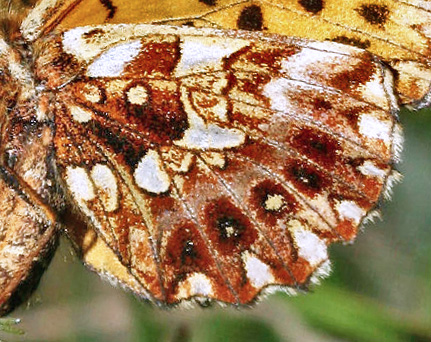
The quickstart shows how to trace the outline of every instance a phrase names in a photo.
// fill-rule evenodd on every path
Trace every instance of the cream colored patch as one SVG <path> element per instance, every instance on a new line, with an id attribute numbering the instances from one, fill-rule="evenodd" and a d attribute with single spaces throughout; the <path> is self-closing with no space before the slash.
<path id="1" fill-rule="evenodd" d="M 319 50 L 304 48 L 297 53 L 285 59 L 281 63 L 282 67 L 281 71 L 287 73 L 292 78 L 299 80 L 306 80 L 310 79 L 310 71 L 313 70 L 320 65 L 324 71 L 326 67 L 330 65 L 337 67 L 338 60 L 344 60 L 347 65 L 349 57 L 343 55 L 332 53 L 325 51 L 328 47 L 330 48 L 333 46 L 327 46 L 326 49 Z M 328 72 L 332 72 L 335 70 L 331 70 Z"/>
<path id="2" fill-rule="evenodd" d="M 386 87 L 390 85 L 388 83 L 384 86 L 383 82 L 386 81 L 382 78 L 380 73 L 375 73 L 372 77 L 370 81 L 360 87 L 361 94 L 363 98 L 367 101 L 376 105 L 384 110 L 390 110 L 390 103 L 388 100 L 387 94 L 393 93 L 392 86 L 388 93 Z"/>
<path id="3" fill-rule="evenodd" d="M 226 165 L 226 158 L 224 155 L 224 154 L 216 152 L 210 152 L 206 153 L 202 153 L 201 156 L 208 165 L 215 166 L 219 168 L 224 168 Z"/>
<path id="4" fill-rule="evenodd" d="M 177 295 L 177 299 L 188 298 L 192 296 L 201 296 L 208 297 L 213 296 L 213 287 L 211 281 L 207 276 L 202 273 L 198 273 L 196 272 L 187 277 L 187 279 L 179 284 L 179 290 Z"/>
<path id="5" fill-rule="evenodd" d="M 386 97 L 385 98 L 388 102 L 387 104 L 388 108 L 386 108 L 392 112 L 397 111 L 399 111 L 398 97 L 395 94 L 398 92 L 394 90 L 395 86 L 394 81 L 394 76 L 392 72 L 391 72 L 389 68 L 384 68 L 383 81 L 383 85 Z M 399 71 L 398 67 L 397 70 Z"/>
<path id="6" fill-rule="evenodd" d="M 85 84 L 84 87 L 83 91 L 84 97 L 86 100 L 92 103 L 98 103 L 101 99 L 101 90 L 96 85 L 90 84 Z"/>
<path id="7" fill-rule="evenodd" d="M 229 56 L 244 47 L 249 45 L 248 40 L 217 37 L 195 37 L 188 36 L 182 37 L 181 48 L 181 58 L 176 68 L 175 73 L 175 77 L 182 77 L 186 75 L 207 71 L 223 70 L 223 59 Z"/>
<path id="8" fill-rule="evenodd" d="M 226 235 L 227 239 L 228 238 L 232 237 L 235 233 L 236 230 L 235 227 L 231 226 L 228 226 L 224 227 L 224 228 Z"/>
<path id="9" fill-rule="evenodd" d="M 358 169 L 363 175 L 383 178 L 389 173 L 385 170 L 383 170 L 377 167 L 372 161 L 368 160 L 366 160 L 362 165 L 358 166 Z"/>
<path id="10" fill-rule="evenodd" d="M 201 273 L 196 273 L 194 274 L 188 278 L 188 282 L 190 283 L 191 290 L 191 294 L 194 295 L 198 295 L 209 296 L 213 294 L 213 291 L 211 282 L 209 278 L 203 274 Z"/>
<path id="11" fill-rule="evenodd" d="M 68 166 L 66 169 L 66 175 L 65 179 L 68 186 L 75 199 L 79 202 L 84 201 L 89 201 L 95 199 L 95 193 L 93 185 L 84 168 Z"/>
<path id="12" fill-rule="evenodd" d="M 110 168 L 108 166 L 101 164 L 96 164 L 93 168 L 91 172 L 91 176 L 97 188 L 99 197 L 104 206 L 105 210 L 109 212 L 116 210 L 118 207 L 118 191 L 116 179 Z"/>
<path id="13" fill-rule="evenodd" d="M 322 240 L 315 234 L 308 230 L 304 229 L 304 226 L 300 225 L 295 225 L 295 229 L 290 230 L 292 234 L 295 244 L 298 250 L 298 255 L 302 258 L 309 262 L 309 264 L 313 267 L 317 266 L 328 258 L 327 248 L 326 243 Z"/>
<path id="14" fill-rule="evenodd" d="M 244 263 L 247 276 L 251 283 L 255 288 L 259 289 L 264 286 L 270 284 L 274 282 L 274 278 L 272 273 L 270 267 L 255 256 L 247 251 L 242 253 L 242 259 Z"/>
<path id="15" fill-rule="evenodd" d="M 269 195 L 264 203 L 264 208 L 269 211 L 277 211 L 281 209 L 285 203 L 284 201 L 284 197 L 282 195 L 278 194 L 272 194 L 274 195 Z"/>
<path id="16" fill-rule="evenodd" d="M 195 111 L 189 100 L 189 90 L 185 87 L 181 87 L 181 99 L 188 117 L 189 127 L 184 133 L 182 139 L 173 142 L 178 146 L 190 149 L 197 149 L 201 150 L 212 149 L 216 149 L 221 150 L 227 148 L 231 148 L 239 146 L 243 144 L 245 140 L 245 133 L 237 129 L 229 128 L 224 128 L 212 123 L 206 124 L 204 121 Z"/>
<path id="17" fill-rule="evenodd" d="M 227 72 L 226 72 L 219 73 L 220 77 L 215 79 L 215 81 L 211 79 L 211 87 L 213 91 L 214 94 L 218 94 L 222 93 L 224 89 L 228 86 L 229 83 L 228 74 Z"/>
<path id="18" fill-rule="evenodd" d="M 133 60 L 138 55 L 142 48 L 142 44 L 140 40 L 134 40 L 134 41 L 118 44 L 105 51 L 90 64 L 87 68 L 86 75 L 90 77 L 117 77 L 121 76 L 127 64 Z"/>
<path id="19" fill-rule="evenodd" d="M 129 83 L 131 81 L 119 80 L 112 80 L 106 83 L 106 89 L 107 93 L 112 95 L 113 96 L 120 96 L 123 94 L 124 90 Z"/>
<path id="20" fill-rule="evenodd" d="M 157 152 L 153 150 L 149 150 L 145 156 L 141 160 L 138 164 L 135 170 L 134 175 L 135 180 L 137 185 L 143 189 L 150 192 L 155 193 L 161 193 L 165 192 L 169 189 L 170 183 L 170 179 L 168 174 L 163 170 L 162 166 L 162 162 Z"/>
<path id="21" fill-rule="evenodd" d="M 179 190 L 177 191 L 181 192 L 183 191 L 183 187 L 185 182 L 184 177 L 181 175 L 176 175 L 173 177 L 173 181 L 175 185 L 175 187 Z"/>
<path id="22" fill-rule="evenodd" d="M 71 114 L 73 119 L 78 122 L 81 123 L 85 123 L 91 120 L 92 119 L 92 115 L 93 113 L 89 110 L 83 108 L 79 106 L 71 105 L 69 108 Z"/>
<path id="23" fill-rule="evenodd" d="M 227 122 L 228 120 L 227 113 L 228 105 L 228 101 L 225 99 L 223 98 L 219 100 L 219 101 L 212 109 L 213 112 L 218 119 L 223 122 Z"/>
<path id="24" fill-rule="evenodd" d="M 112 284 L 116 286 L 119 285 L 125 285 L 140 295 L 144 295 L 146 298 L 150 298 L 146 291 L 138 281 L 136 278 L 131 275 L 127 267 L 122 264 L 115 252 L 106 243 L 103 238 L 99 237 L 92 228 L 85 233 L 81 247 L 84 252 L 82 256 L 83 260 L 87 265 L 91 265 L 91 268 L 104 277 Z"/>
<path id="25" fill-rule="evenodd" d="M 58 0 L 43 0 L 38 2 L 37 6 L 31 10 L 29 15 L 24 19 L 21 25 L 21 34 L 25 37 L 27 41 L 34 41 L 38 37 L 40 33 L 46 18 L 47 13 L 61 1 Z"/>
<path id="26" fill-rule="evenodd" d="M 390 121 L 385 121 L 379 119 L 373 115 L 367 114 L 362 114 L 359 119 L 359 130 L 361 134 L 370 138 L 376 139 L 380 139 L 387 143 L 390 141 L 392 124 Z"/>
<path id="27" fill-rule="evenodd" d="M 189 170 L 192 165 L 194 157 L 193 153 L 188 152 L 188 153 L 183 154 L 182 151 L 178 153 L 179 160 L 175 158 L 176 156 L 172 154 L 179 151 L 174 151 L 174 149 L 171 149 L 170 154 L 169 152 L 166 156 L 165 160 L 169 160 L 170 158 L 170 161 L 168 165 L 173 171 L 178 172 L 184 173 L 189 171 Z"/>
<path id="28" fill-rule="evenodd" d="M 139 105 L 143 105 L 148 102 L 149 97 L 146 88 L 140 85 L 130 88 L 126 93 L 128 101 L 132 104 Z"/>
<path id="29" fill-rule="evenodd" d="M 197 126 L 188 129 L 181 140 L 175 142 L 176 145 L 184 148 L 205 150 L 212 149 L 222 150 L 227 148 L 231 148 L 239 146 L 243 144 L 245 140 L 245 134 L 239 130 L 236 129 L 222 128 L 214 124 L 210 124 L 205 127 L 203 126 L 198 128 Z"/>
<path id="30" fill-rule="evenodd" d="M 317 92 L 322 90 L 317 87 L 310 85 L 304 84 L 285 78 L 274 78 L 264 86 L 262 94 L 267 97 L 270 101 L 272 110 L 284 113 L 292 113 L 296 112 L 298 108 L 293 103 L 291 98 L 292 94 L 296 96 L 296 93 L 292 93 L 292 89 L 294 89 L 297 87 L 301 89 L 309 89 Z M 255 108 L 253 108 L 253 117 L 261 118 L 263 112 L 258 110 L 254 112 Z"/>
<path id="31" fill-rule="evenodd" d="M 340 54 L 344 56 L 346 55 L 357 54 L 357 53 L 362 51 L 362 50 L 356 47 L 348 45 L 340 44 L 334 44 L 333 42 L 329 41 L 309 41 L 307 44 L 307 48 L 309 48 L 311 54 L 314 50 L 327 51 L 330 53 L 335 53 Z"/>
<path id="32" fill-rule="evenodd" d="M 357 205 L 354 201 L 342 201 L 337 204 L 336 208 L 341 218 L 352 220 L 357 224 L 358 224 L 364 215 L 365 215 L 366 211 Z"/>

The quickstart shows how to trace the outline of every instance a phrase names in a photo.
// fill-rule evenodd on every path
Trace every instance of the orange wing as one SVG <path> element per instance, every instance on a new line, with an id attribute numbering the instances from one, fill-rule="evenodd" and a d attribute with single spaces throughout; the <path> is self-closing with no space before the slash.
<path id="1" fill-rule="evenodd" d="M 57 16 L 53 16 L 49 24 L 61 30 L 80 26 L 107 23 L 162 23 L 166 24 L 203 26 L 230 29 L 257 30 L 289 36 L 301 37 L 323 41 L 329 40 L 366 49 L 382 58 L 395 72 L 395 88 L 401 104 L 407 104 L 414 108 L 420 108 L 428 105 L 431 77 L 431 1 L 427 0 L 417 1 L 413 0 L 407 1 L 382 0 L 372 3 L 359 0 L 340 1 L 336 0 L 271 0 L 219 0 L 215 1 L 187 0 L 150 0 L 145 2 L 88 0 L 84 1 L 64 1 L 64 6 Z"/>

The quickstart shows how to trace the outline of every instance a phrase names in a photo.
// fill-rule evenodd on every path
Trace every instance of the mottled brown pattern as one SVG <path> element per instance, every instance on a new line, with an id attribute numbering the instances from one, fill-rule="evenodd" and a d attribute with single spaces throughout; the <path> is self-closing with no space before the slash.
<path id="1" fill-rule="evenodd" d="M 373 62 L 370 54 L 367 59 L 363 59 L 359 64 L 352 66 L 343 72 L 337 73 L 332 78 L 330 84 L 341 91 L 346 93 L 353 94 L 357 91 L 358 87 L 362 84 L 362 85 L 371 80 L 371 78 L 375 73 L 376 64 Z"/>
<path id="2" fill-rule="evenodd" d="M 295 161 L 287 164 L 284 171 L 286 175 L 286 178 L 290 179 L 300 192 L 309 197 L 313 197 L 325 190 L 331 186 L 331 181 L 327 178 L 319 171 L 309 166 L 304 165 Z"/>
<path id="3" fill-rule="evenodd" d="M 340 143 L 330 135 L 310 129 L 301 129 L 293 134 L 291 138 L 291 146 L 297 150 L 301 154 L 305 156 L 309 159 L 317 163 L 325 169 L 328 170 L 332 170 L 333 166 L 339 161 L 341 152 Z"/>
<path id="4" fill-rule="evenodd" d="M 128 64 L 124 71 L 124 77 L 139 78 L 137 79 L 147 76 L 151 76 L 151 78 L 158 77 L 168 77 L 174 69 L 178 62 L 181 53 L 179 45 L 179 40 L 178 38 L 171 42 L 165 42 L 167 41 L 160 42 L 156 41 L 144 42 L 140 53 L 132 62 Z"/>
<path id="5" fill-rule="evenodd" d="M 186 278 L 196 272 L 200 272 L 211 278 L 217 286 L 219 291 L 229 297 L 228 289 L 224 281 L 219 272 L 208 248 L 208 244 L 203 240 L 200 233 L 193 223 L 185 223 L 181 226 L 173 227 L 169 234 L 166 247 L 164 247 L 162 266 L 164 270 L 165 285 L 167 294 L 171 301 L 175 301 L 175 297 L 176 293 L 179 289 L 180 283 L 186 280 Z"/>
<path id="6" fill-rule="evenodd" d="M 226 68 L 232 68 L 238 70 L 244 70 L 244 66 L 247 65 L 247 71 L 252 71 L 256 69 L 260 71 L 261 70 L 269 72 L 278 72 L 281 66 L 280 63 L 284 60 L 298 52 L 301 49 L 297 46 L 292 45 L 286 46 L 272 46 L 262 51 L 260 44 L 256 44 L 239 51 L 236 53 L 231 55 L 229 59 L 226 60 L 225 65 Z"/>
<path id="7" fill-rule="evenodd" d="M 275 225 L 280 218 L 284 218 L 288 215 L 294 215 L 298 210 L 299 204 L 293 196 L 286 191 L 281 184 L 278 184 L 271 180 L 265 180 L 251 188 L 251 201 L 255 209 L 260 220 L 270 225 Z M 276 210 L 269 210 L 266 206 L 269 196 L 282 196 L 283 202 L 280 208 Z"/>
<path id="8" fill-rule="evenodd" d="M 15 239 L 24 223 L 42 255 L 55 233 L 57 217 L 62 218 L 62 199 L 88 228 L 69 234 L 83 259 L 98 272 L 118 280 L 137 294 L 158 304 L 174 305 L 193 298 L 199 303 L 211 300 L 240 305 L 252 303 L 267 288 L 307 289 L 312 277 L 327 261 L 325 251 L 316 256 L 304 248 L 302 238 L 312 237 L 324 248 L 334 242 L 353 240 L 366 213 L 377 205 L 396 159 L 394 148 L 396 121 L 394 104 L 388 101 L 391 84 L 387 84 L 382 97 L 371 97 L 367 82 L 376 79 L 373 90 L 382 86 L 382 65 L 367 53 L 328 42 L 308 48 L 311 42 L 255 33 L 162 27 L 118 26 L 115 33 L 112 26 L 93 26 L 76 33 L 81 52 L 90 51 L 102 42 L 107 44 L 95 55 L 77 54 L 60 35 L 43 36 L 31 43 L 36 56 L 30 60 L 29 77 L 34 77 L 35 90 L 28 98 L 17 96 L 26 90 L 22 84 L 16 92 L 19 74 L 0 73 L 2 82 L 9 84 L 10 92 L 3 92 L 0 119 L 6 125 L 1 137 L 0 180 L 8 196 L 24 209 L 34 211 L 39 220 L 22 222 L 22 217 L 1 207 L 10 223 L 3 221 L 0 227 L 0 239 L 10 234 Z M 0 293 L 2 311 L 7 311 L 17 283 L 31 267 L 27 263 L 13 280 L 6 277 L 7 272 L 0 268 L 0 280 L 14 285 Z M 141 50 L 108 60 L 99 57 L 118 44 L 141 42 Z M 368 121 L 389 128 L 380 132 L 381 138 L 368 133 Z M 96 60 L 103 61 L 102 76 L 94 77 L 88 71 Z M 109 257 L 89 255 L 101 244 L 112 253 Z M 319 2 L 307 2 L 308 11 L 320 14 Z M 0 71 L 10 70 L 8 60 L 0 57 Z M 0 264 L 6 257 L 0 245 Z M 340 209 L 346 203 L 357 210 Z M 25 170 L 38 170 L 29 176 Z M 194 54 L 184 50 L 192 46 Z M 65 221 L 73 222 L 69 213 Z"/>

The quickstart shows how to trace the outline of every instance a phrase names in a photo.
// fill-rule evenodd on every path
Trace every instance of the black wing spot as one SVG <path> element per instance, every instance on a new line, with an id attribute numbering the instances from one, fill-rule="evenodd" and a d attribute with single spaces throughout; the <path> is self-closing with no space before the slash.
<path id="1" fill-rule="evenodd" d="M 356 10 L 359 14 L 361 16 L 368 22 L 371 24 L 382 27 L 386 22 L 389 16 L 390 12 L 387 6 L 383 5 L 373 4 L 366 4 L 362 5 L 358 8 Z"/>
<path id="2" fill-rule="evenodd" d="M 299 4 L 307 11 L 312 13 L 315 14 L 319 13 L 324 7 L 324 1 L 322 0 L 298 0 Z"/>
<path id="3" fill-rule="evenodd" d="M 203 3 L 209 6 L 215 6 L 216 4 L 216 0 L 199 0 L 199 2 Z"/>
<path id="4" fill-rule="evenodd" d="M 108 10 L 108 15 L 106 19 L 108 20 L 113 18 L 114 17 L 117 10 L 117 7 L 113 5 L 112 1 L 110 0 L 99 0 L 102 5 Z"/>
<path id="5" fill-rule="evenodd" d="M 263 28 L 263 17 L 261 7 L 256 5 L 252 5 L 244 8 L 241 12 L 239 17 L 237 21 L 237 27 L 240 29 L 252 31 L 261 31 Z"/>

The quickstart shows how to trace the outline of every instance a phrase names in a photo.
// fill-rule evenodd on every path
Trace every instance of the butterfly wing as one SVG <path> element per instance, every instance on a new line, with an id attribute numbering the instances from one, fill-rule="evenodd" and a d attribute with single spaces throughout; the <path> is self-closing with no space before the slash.
<path id="1" fill-rule="evenodd" d="M 327 244 L 354 239 L 359 225 L 375 206 L 393 176 L 392 163 L 397 159 L 400 131 L 396 117 L 397 107 L 390 74 L 381 63 L 369 54 L 360 50 L 331 43 L 319 43 L 251 33 L 145 25 L 104 25 L 73 29 L 35 44 L 38 57 L 35 64 L 37 75 L 46 87 L 40 98 L 52 99 L 45 114 L 54 116 L 56 130 L 54 139 L 57 165 L 69 202 L 88 225 L 96 230 L 101 244 L 114 252 L 123 268 L 104 264 L 95 257 L 83 257 L 91 267 L 113 278 L 126 269 L 130 276 L 117 276 L 124 285 L 154 302 L 172 304 L 194 297 L 239 304 L 250 303 L 264 289 L 281 286 L 288 289 L 303 289 L 328 266 Z M 85 231 L 74 242 L 83 246 Z"/>
<path id="2" fill-rule="evenodd" d="M 301 37 L 323 41 L 333 41 L 366 49 L 384 60 L 393 69 L 395 76 L 395 88 L 401 104 L 407 104 L 415 108 L 428 106 L 431 77 L 430 67 L 431 63 L 430 43 L 431 1 L 401 1 L 387 0 L 376 3 L 365 3 L 360 0 L 342 1 L 332 0 L 318 1 L 296 0 L 279 0 L 275 1 L 257 0 L 238 1 L 234 0 L 200 1 L 178 0 L 174 6 L 170 0 L 138 2 L 125 5 L 122 1 L 72 0 L 55 2 L 60 10 L 50 17 L 46 26 L 46 30 L 54 28 L 64 30 L 78 26 L 108 23 L 168 23 L 178 25 L 189 25 L 230 29 L 257 30 L 289 36 Z M 53 1 L 42 1 L 41 9 L 48 3 L 52 5 Z M 38 21 L 28 19 L 33 24 Z"/>

